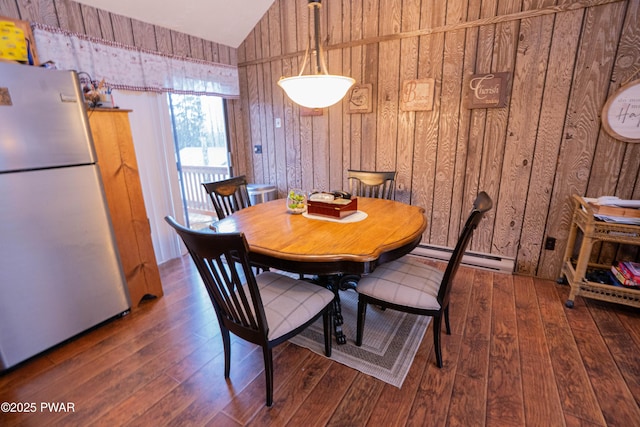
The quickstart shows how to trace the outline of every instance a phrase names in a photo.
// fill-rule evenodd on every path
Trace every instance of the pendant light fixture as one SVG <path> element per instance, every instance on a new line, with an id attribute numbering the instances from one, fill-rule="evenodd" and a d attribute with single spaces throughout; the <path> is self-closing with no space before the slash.
<path id="1" fill-rule="evenodd" d="M 320 0 L 309 0 L 308 7 L 313 10 L 313 37 L 310 35 L 302 65 L 298 76 L 280 78 L 278 84 L 293 102 L 307 108 L 324 108 L 335 104 L 341 100 L 355 82 L 354 78 L 337 75 L 330 75 L 327 70 L 324 55 L 320 42 L 320 19 L 319 10 L 321 6 Z M 304 69 L 309 64 L 313 74 L 303 75 Z M 313 50 L 312 47 L 312 37 L 313 39 Z"/>

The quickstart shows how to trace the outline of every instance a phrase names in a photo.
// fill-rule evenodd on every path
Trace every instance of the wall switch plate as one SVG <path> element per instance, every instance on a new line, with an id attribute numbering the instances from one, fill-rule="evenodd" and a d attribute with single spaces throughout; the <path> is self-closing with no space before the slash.
<path id="1" fill-rule="evenodd" d="M 280 128 L 281 126 L 281 119 L 279 118 L 275 118 L 275 126 L 276 128 Z"/>

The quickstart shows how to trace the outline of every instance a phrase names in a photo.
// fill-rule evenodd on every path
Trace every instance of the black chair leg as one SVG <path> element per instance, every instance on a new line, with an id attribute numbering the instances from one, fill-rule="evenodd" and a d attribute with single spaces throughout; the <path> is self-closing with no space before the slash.
<path id="1" fill-rule="evenodd" d="M 221 325 L 221 334 L 223 342 L 224 355 L 225 359 L 225 378 L 229 378 L 230 372 L 230 334 L 228 329 Z"/>
<path id="2" fill-rule="evenodd" d="M 433 326 L 434 346 L 434 350 L 436 357 L 436 361 L 438 368 L 442 368 L 442 364 L 441 343 L 441 331 L 442 315 L 433 316 Z"/>
<path id="3" fill-rule="evenodd" d="M 266 395 L 266 406 L 271 407 L 273 403 L 273 366 L 272 349 L 267 347 L 263 347 L 263 353 L 265 369 Z"/>
<path id="4" fill-rule="evenodd" d="M 364 327 L 366 315 L 367 303 L 359 297 L 358 302 L 357 324 L 356 345 L 361 346 L 362 344 Z"/>
<path id="5" fill-rule="evenodd" d="M 332 349 L 332 337 L 331 328 L 333 324 L 333 312 L 330 306 L 330 308 L 324 311 L 323 318 L 323 322 L 325 345 L 325 354 L 327 357 L 331 357 Z"/>
<path id="6" fill-rule="evenodd" d="M 447 305 L 444 309 L 444 313 L 445 323 L 447 335 L 451 335 L 451 330 L 449 320 L 449 306 Z"/>

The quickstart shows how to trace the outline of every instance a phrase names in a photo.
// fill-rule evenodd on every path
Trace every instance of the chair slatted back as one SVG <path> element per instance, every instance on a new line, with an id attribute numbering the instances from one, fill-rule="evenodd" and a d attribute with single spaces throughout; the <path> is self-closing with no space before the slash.
<path id="1" fill-rule="evenodd" d="M 492 208 L 493 202 L 486 192 L 481 191 L 474 202 L 471 212 L 466 221 L 462 231 L 446 268 L 438 295 L 438 301 L 443 307 L 448 305 L 451 283 L 457 271 L 474 231 L 477 227 L 484 216 L 484 214 Z"/>
<path id="2" fill-rule="evenodd" d="M 248 257 L 248 245 L 243 233 L 224 233 L 202 232 L 188 229 L 179 224 L 170 216 L 164 219 L 175 229 L 187 248 L 200 274 L 214 307 L 219 320 L 223 324 L 232 332 L 253 342 L 267 342 L 267 325 L 262 302 L 254 274 L 251 269 Z"/>
<path id="3" fill-rule="evenodd" d="M 251 206 L 247 185 L 246 176 L 242 175 L 237 177 L 233 177 L 225 180 L 203 183 L 202 184 L 211 199 L 218 218 L 222 219 L 231 214 L 237 211 L 245 208 Z"/>
<path id="4" fill-rule="evenodd" d="M 348 171 L 349 192 L 353 195 L 363 197 L 379 198 L 392 200 L 395 188 L 395 181 L 397 173 L 394 171 L 381 172 L 373 171 L 350 170 Z"/>

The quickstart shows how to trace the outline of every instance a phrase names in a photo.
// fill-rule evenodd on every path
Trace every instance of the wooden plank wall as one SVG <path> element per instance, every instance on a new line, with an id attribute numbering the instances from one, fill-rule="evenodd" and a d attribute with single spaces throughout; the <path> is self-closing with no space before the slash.
<path id="1" fill-rule="evenodd" d="M 163 53 L 237 66 L 237 49 L 150 24 L 144 22 L 108 12 L 69 0 L 0 0 L 0 15 L 21 20 L 40 23 L 77 33 Z"/>
<path id="2" fill-rule="evenodd" d="M 326 43 L 329 71 L 353 76 L 357 82 L 373 84 L 373 113 L 347 114 L 343 102 L 324 111 L 324 116 L 303 118 L 275 83 L 279 77 L 297 74 L 308 35 L 307 0 L 276 1 L 238 50 L 67 0 L 0 0 L 0 15 L 35 22 L 156 51 L 239 66 L 241 98 L 228 104 L 230 141 L 236 174 L 245 173 L 254 181 L 275 184 L 282 196 L 289 187 L 328 189 L 344 187 L 346 168 L 398 170 L 397 199 L 425 207 L 430 223 L 422 242 L 452 247 L 475 194 L 483 189 L 493 197 L 496 206 L 477 232 L 471 249 L 516 258 L 516 272 L 548 278 L 558 277 L 570 220 L 570 195 L 574 193 L 590 196 L 613 194 L 623 198 L 640 198 L 640 146 L 611 139 L 600 127 L 600 110 L 607 97 L 640 70 L 640 0 L 447 0 L 324 0 L 322 11 L 322 33 Z M 512 71 L 507 108 L 467 110 L 464 106 L 464 79 L 473 73 Z M 436 82 L 434 110 L 425 112 L 403 112 L 398 105 L 402 80 L 433 77 Z M 599 247 L 601 259 L 620 257 L 618 247 Z M 558 239 L 555 252 L 542 250 L 547 235 Z M 263 146 L 263 154 L 253 154 L 254 144 Z M 275 119 L 281 118 L 282 127 L 275 127 Z"/>
<path id="3" fill-rule="evenodd" d="M 324 110 L 323 116 L 300 116 L 299 108 L 288 100 L 276 83 L 280 76 L 297 74 L 306 43 L 308 23 L 307 0 L 277 0 L 238 50 L 241 98 L 229 103 L 232 144 L 238 157 L 236 172 L 248 174 L 252 181 L 274 184 L 282 196 L 289 187 L 301 187 L 306 190 L 346 188 L 345 169 L 398 170 L 397 199 L 425 207 L 430 222 L 422 242 L 452 247 L 477 191 L 487 190 L 496 205 L 478 229 L 471 250 L 516 258 L 516 272 L 548 278 L 558 277 L 571 219 L 570 195 L 574 193 L 589 196 L 611 195 L 640 199 L 640 144 L 625 143 L 611 138 L 601 129 L 600 112 L 608 96 L 625 82 L 640 76 L 640 0 L 447 0 L 324 0 L 321 24 L 330 73 L 351 75 L 359 83 L 373 84 L 373 113 L 347 115 L 345 102 Z M 473 73 L 512 72 L 507 108 L 465 109 L 464 80 Z M 403 80 L 434 77 L 436 85 L 433 111 L 403 112 L 398 103 Z M 547 235 L 558 239 L 554 252 L 542 249 Z M 613 249 L 602 248 L 602 253 L 610 258 L 618 256 Z M 262 145 L 262 154 L 253 153 L 254 145 Z M 638 257 L 633 248 L 624 248 L 632 257 Z M 275 128 L 275 118 L 281 118 L 282 127 Z"/>

